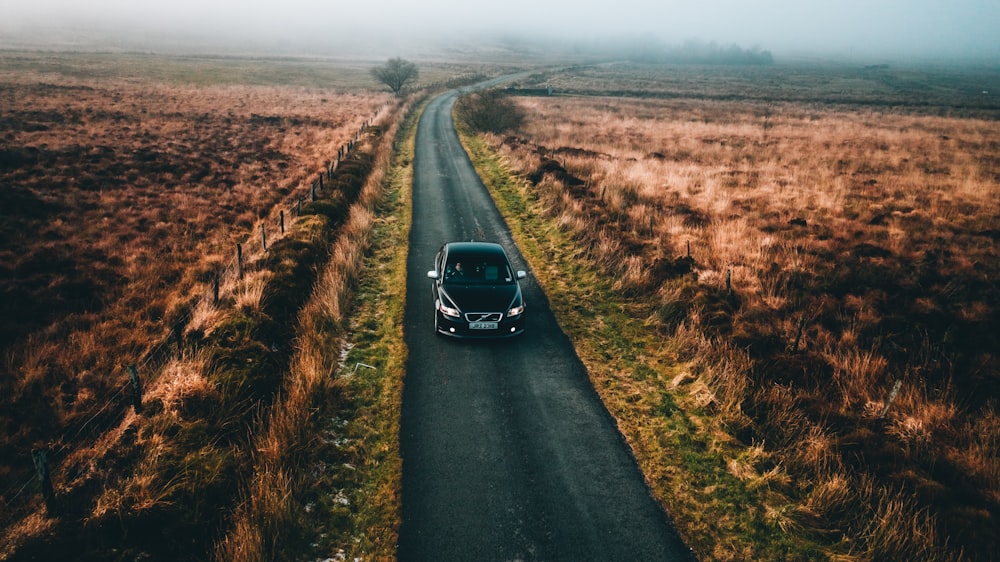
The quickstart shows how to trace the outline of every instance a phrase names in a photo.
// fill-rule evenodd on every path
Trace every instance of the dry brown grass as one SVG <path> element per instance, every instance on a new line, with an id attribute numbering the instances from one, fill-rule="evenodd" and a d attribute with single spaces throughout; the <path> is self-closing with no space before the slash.
<path id="1" fill-rule="evenodd" d="M 1 521 L 6 555 L 21 546 L 31 553 L 55 520 L 30 515 L 37 507 L 37 483 L 32 487 L 31 448 L 46 443 L 53 452 L 55 488 L 66 510 L 63 520 L 97 525 L 101 537 L 108 519 L 131 517 L 129 525 L 164 516 L 166 504 L 189 502 L 193 519 L 211 502 L 199 503 L 197 495 L 206 482 L 238 487 L 237 474 L 230 474 L 241 458 L 238 426 L 221 438 L 204 429 L 206 420 L 218 415 L 225 389 L 208 380 L 220 369 L 197 350 L 176 351 L 176 340 L 201 341 L 221 324 L 243 315 L 260 315 L 271 273 L 253 266 L 262 256 L 258 229 L 265 224 L 271 243 L 278 237 L 277 209 L 284 209 L 287 228 L 293 227 L 292 205 L 367 120 L 388 101 L 388 94 L 317 87 L 184 85 L 122 75 L 106 80 L 49 72 L 24 72 L 24 57 L 0 56 L 0 288 L 5 296 L 0 327 L 1 370 L 0 475 L 4 505 Z M 143 417 L 130 413 L 125 366 L 139 364 L 148 409 Z M 248 272 L 242 281 L 234 276 L 235 244 L 243 243 Z M 211 302 L 212 279 L 223 272 L 219 307 Z M 65 535 L 47 546 L 58 550 L 61 541 L 72 545 L 73 535 Z M 219 530 L 203 528 L 197 542 Z M 139 545 L 144 539 L 137 531 L 130 537 Z"/>
<path id="2" fill-rule="evenodd" d="M 397 116 L 406 110 L 399 107 L 394 114 L 384 116 L 387 130 L 372 151 L 376 152 L 376 163 L 334 244 L 329 263 L 325 267 L 309 301 L 300 312 L 297 347 L 282 395 L 271 409 L 265 431 L 256 438 L 253 481 L 247 486 L 230 530 L 217 545 L 215 555 L 218 560 L 233 561 L 272 559 L 287 555 L 288 549 L 286 542 L 298 538 L 290 535 L 305 511 L 305 485 L 301 474 L 296 479 L 286 473 L 289 467 L 303 467 L 309 457 L 307 450 L 315 445 L 315 434 L 324 422 L 315 417 L 323 402 L 336 401 L 341 393 L 342 382 L 334 376 L 339 356 L 331 351 L 342 346 L 353 293 L 370 243 L 375 220 L 374 209 L 382 194 L 394 138 L 399 126 Z"/>
<path id="3" fill-rule="evenodd" d="M 575 234 L 584 256 L 617 278 L 617 288 L 653 301 L 653 317 L 692 363 L 694 406 L 713 406 L 756 456 L 760 442 L 786 472 L 755 472 L 752 461 L 732 463 L 729 471 L 741 479 L 769 482 L 792 478 L 794 504 L 769 506 L 774 521 L 790 532 L 839 533 L 856 544 L 853 554 L 870 559 L 989 559 L 1000 550 L 998 493 L 997 396 L 1000 391 L 998 258 L 996 246 L 1000 221 L 1000 127 L 997 120 L 813 103 L 556 97 L 519 99 L 529 121 L 517 138 L 488 137 L 512 167 L 531 180 L 561 227 Z M 890 391 L 898 380 L 902 389 L 889 405 Z"/>

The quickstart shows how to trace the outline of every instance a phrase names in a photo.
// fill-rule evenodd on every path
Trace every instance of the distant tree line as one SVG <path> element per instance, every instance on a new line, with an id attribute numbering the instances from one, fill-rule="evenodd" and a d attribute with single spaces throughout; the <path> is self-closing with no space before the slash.
<path id="1" fill-rule="evenodd" d="M 670 44 L 653 35 L 642 35 L 623 39 L 597 39 L 577 41 L 572 45 L 573 53 L 603 58 L 625 58 L 635 62 L 661 64 L 754 65 L 771 65 L 774 61 L 772 53 L 757 46 L 745 48 L 735 44 L 723 45 L 716 42 L 692 39 L 679 44 Z"/>
<path id="2" fill-rule="evenodd" d="M 745 49 L 735 44 L 724 46 L 714 42 L 706 42 L 699 40 L 689 40 L 680 45 L 673 46 L 660 43 L 652 44 L 648 43 L 637 48 L 632 58 L 638 62 L 696 64 L 745 65 L 771 65 L 774 61 L 772 53 L 757 46 Z"/>

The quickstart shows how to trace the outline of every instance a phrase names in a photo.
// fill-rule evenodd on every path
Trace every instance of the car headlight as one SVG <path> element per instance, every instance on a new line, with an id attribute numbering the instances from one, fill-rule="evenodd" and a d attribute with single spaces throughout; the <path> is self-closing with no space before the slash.
<path id="1" fill-rule="evenodd" d="M 519 315 L 523 313 L 526 307 L 522 304 L 521 305 L 513 307 L 509 310 L 507 316 L 510 317 L 514 317 Z"/>
<path id="2" fill-rule="evenodd" d="M 455 308 L 447 306 L 443 301 L 439 301 L 438 310 L 444 315 L 456 318 L 460 318 L 461 314 L 459 310 Z"/>

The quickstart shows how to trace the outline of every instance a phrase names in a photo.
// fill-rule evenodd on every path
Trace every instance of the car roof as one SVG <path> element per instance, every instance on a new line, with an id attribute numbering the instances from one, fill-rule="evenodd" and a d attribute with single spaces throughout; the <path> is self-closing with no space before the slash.
<path id="1" fill-rule="evenodd" d="M 480 242 L 453 242 L 446 245 L 446 250 L 449 255 L 454 255 L 458 256 L 465 255 L 492 255 L 507 256 L 503 247 L 496 243 Z"/>

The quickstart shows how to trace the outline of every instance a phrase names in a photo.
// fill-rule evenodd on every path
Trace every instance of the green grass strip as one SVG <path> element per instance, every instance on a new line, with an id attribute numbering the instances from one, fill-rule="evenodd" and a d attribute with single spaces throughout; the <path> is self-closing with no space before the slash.
<path id="1" fill-rule="evenodd" d="M 371 248 L 364 262 L 364 270 L 355 297 L 346 354 L 337 375 L 344 381 L 349 404 L 339 419 L 331 421 L 331 431 L 345 436 L 346 469 L 338 469 L 344 490 L 331 490 L 326 502 L 336 504 L 331 511 L 342 516 L 331 523 L 323 540 L 327 553 L 342 549 L 346 559 L 394 560 L 401 514 L 401 458 L 399 452 L 399 427 L 403 378 L 408 354 L 403 337 L 403 318 L 406 299 L 406 267 L 411 211 L 412 166 L 416 123 L 423 109 L 423 104 L 408 115 L 399 132 L 391 166 L 386 176 L 387 192 L 378 207 Z"/>

